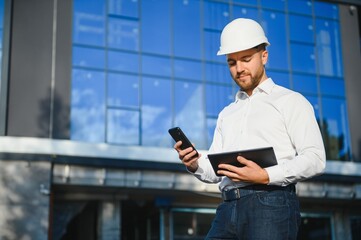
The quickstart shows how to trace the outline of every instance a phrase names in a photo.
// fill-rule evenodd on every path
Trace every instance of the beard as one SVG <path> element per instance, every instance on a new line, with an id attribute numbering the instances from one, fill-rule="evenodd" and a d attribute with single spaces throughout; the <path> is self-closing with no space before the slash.
<path id="1" fill-rule="evenodd" d="M 233 79 L 238 86 L 239 86 L 241 90 L 246 92 L 249 94 L 259 85 L 261 81 L 267 78 L 265 74 L 265 72 L 264 68 L 262 68 L 253 75 L 249 72 L 247 71 L 240 73 L 236 73 L 236 75 L 232 75 L 231 73 Z"/>

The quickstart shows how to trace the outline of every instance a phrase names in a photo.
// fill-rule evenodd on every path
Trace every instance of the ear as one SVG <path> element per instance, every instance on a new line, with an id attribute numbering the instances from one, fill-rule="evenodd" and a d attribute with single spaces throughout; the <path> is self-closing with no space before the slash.
<path id="1" fill-rule="evenodd" d="M 263 65 L 267 65 L 266 64 L 268 60 L 268 52 L 269 51 L 265 50 L 263 51 L 261 56 Z"/>

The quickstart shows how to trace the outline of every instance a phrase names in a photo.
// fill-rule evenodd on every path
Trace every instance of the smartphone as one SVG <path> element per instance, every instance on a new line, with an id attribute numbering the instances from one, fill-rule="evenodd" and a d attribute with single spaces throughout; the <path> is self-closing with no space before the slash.
<path id="1" fill-rule="evenodd" d="M 186 136 L 182 130 L 178 127 L 175 127 L 168 130 L 169 134 L 171 135 L 175 142 L 182 141 L 181 149 L 185 149 L 191 147 L 197 152 L 196 155 L 197 156 L 198 156 L 198 152 L 197 151 Z"/>

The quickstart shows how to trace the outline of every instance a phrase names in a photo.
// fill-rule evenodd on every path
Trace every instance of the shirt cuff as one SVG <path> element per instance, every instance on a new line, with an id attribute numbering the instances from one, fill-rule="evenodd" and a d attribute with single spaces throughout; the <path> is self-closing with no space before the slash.
<path id="1" fill-rule="evenodd" d="M 280 165 L 277 165 L 273 166 L 265 168 L 266 172 L 267 171 L 269 178 L 269 185 L 285 186 L 286 185 L 284 180 L 285 178 L 284 172 L 281 166 Z"/>

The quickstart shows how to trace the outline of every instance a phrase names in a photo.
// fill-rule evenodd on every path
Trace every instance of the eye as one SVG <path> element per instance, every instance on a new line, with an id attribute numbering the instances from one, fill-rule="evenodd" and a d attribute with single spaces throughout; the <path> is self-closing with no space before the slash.
<path id="1" fill-rule="evenodd" d="M 237 65 L 236 64 L 236 62 L 234 61 L 228 61 L 228 65 L 229 67 Z"/>

